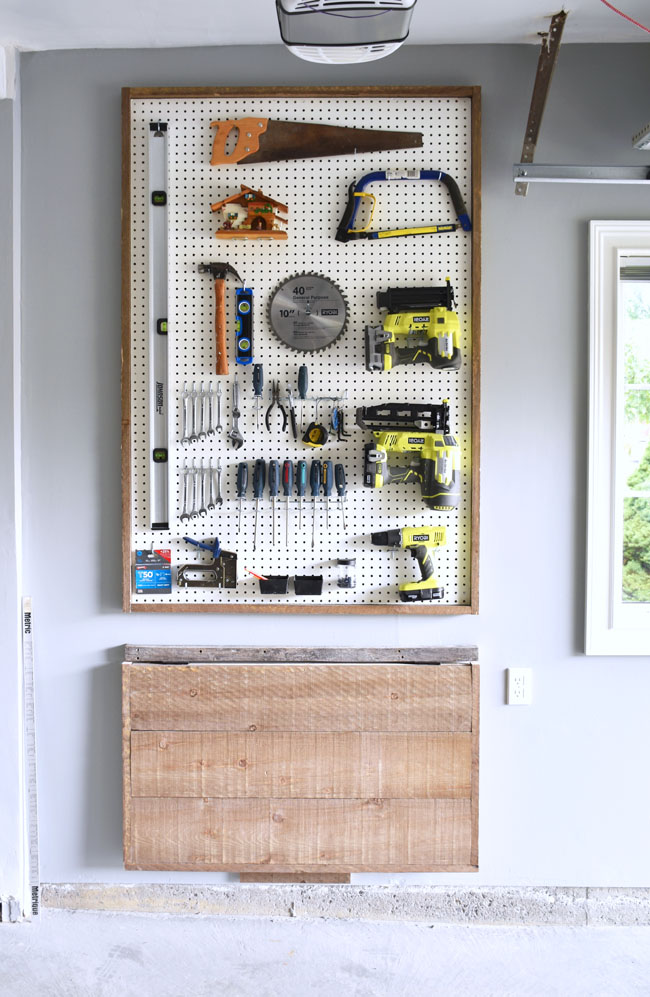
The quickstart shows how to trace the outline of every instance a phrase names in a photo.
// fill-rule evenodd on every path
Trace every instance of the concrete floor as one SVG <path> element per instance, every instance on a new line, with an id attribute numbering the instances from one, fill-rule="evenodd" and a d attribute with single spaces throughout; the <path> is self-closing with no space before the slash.
<path id="1" fill-rule="evenodd" d="M 0 924 L 0 997 L 245 997 L 272 997 L 279 993 L 291 997 L 534 997 L 633 997 L 650 994 L 650 927 L 474 927 L 406 923 L 309 919 L 147 915 L 45 910 L 33 924 Z"/>

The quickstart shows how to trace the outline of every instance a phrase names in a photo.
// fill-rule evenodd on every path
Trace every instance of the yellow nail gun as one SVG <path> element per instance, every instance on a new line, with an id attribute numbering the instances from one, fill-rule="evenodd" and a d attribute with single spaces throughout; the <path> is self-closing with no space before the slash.
<path id="1" fill-rule="evenodd" d="M 444 598 L 444 589 L 434 575 L 433 563 L 430 551 L 446 544 L 446 527 L 423 526 L 418 528 L 395 529 L 373 533 L 371 537 L 373 545 L 407 549 L 419 563 L 421 574 L 421 580 L 399 584 L 399 597 L 402 602 L 428 601 Z"/>
<path id="2" fill-rule="evenodd" d="M 404 405 L 397 403 L 356 409 L 356 423 L 362 428 L 371 430 L 376 442 L 364 447 L 364 486 L 378 489 L 386 484 L 419 482 L 425 504 L 432 509 L 446 511 L 457 508 L 460 500 L 460 447 L 449 431 L 449 406 L 446 400 L 437 405 Z M 389 466 L 389 454 L 407 455 L 410 459 L 407 466 Z"/>
<path id="3" fill-rule="evenodd" d="M 385 292 L 377 292 L 377 304 L 379 308 L 386 308 L 388 312 L 381 326 L 367 326 L 365 331 L 366 339 L 366 368 L 370 371 L 388 371 L 401 364 L 427 363 L 435 369 L 457 369 L 461 366 L 460 327 L 457 313 L 453 310 L 454 293 L 448 277 L 445 287 L 390 288 Z"/>

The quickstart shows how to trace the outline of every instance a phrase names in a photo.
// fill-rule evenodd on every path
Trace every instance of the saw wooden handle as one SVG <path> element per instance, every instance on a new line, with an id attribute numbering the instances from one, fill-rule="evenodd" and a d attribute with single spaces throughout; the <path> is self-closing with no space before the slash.
<path id="1" fill-rule="evenodd" d="M 229 372 L 228 367 L 227 350 L 226 327 L 225 294 L 225 280 L 222 278 L 216 278 L 214 282 L 215 296 L 215 323 L 216 345 L 216 375 L 227 375 Z"/>
<path id="2" fill-rule="evenodd" d="M 211 165 L 224 165 L 237 163 L 259 150 L 259 136 L 266 131 L 269 119 L 260 117 L 232 120 L 211 122 L 211 126 L 217 129 L 213 142 L 211 161 Z M 226 141 L 234 128 L 238 131 L 236 146 L 230 154 L 226 154 Z"/>

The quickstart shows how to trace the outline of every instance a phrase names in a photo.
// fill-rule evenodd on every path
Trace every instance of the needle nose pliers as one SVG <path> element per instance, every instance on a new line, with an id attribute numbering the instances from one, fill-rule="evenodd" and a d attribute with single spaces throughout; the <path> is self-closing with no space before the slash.
<path id="1" fill-rule="evenodd" d="M 286 431 L 288 420 L 287 413 L 280 401 L 280 386 L 279 381 L 273 381 L 271 384 L 272 398 L 271 403 L 268 408 L 266 413 L 265 420 L 267 431 L 271 431 L 271 414 L 273 409 L 276 404 L 282 415 L 283 422 L 282 425 L 282 431 Z"/>

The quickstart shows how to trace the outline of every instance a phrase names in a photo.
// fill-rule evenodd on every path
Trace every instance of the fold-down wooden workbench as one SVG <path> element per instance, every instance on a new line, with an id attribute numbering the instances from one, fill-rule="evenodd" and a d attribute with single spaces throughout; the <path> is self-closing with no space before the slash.
<path id="1" fill-rule="evenodd" d="M 478 669 L 476 647 L 391 649 L 297 648 L 139 647 L 127 645 L 123 670 L 124 857 L 126 869 L 236 871 L 252 879 L 278 874 L 306 879 L 354 872 L 475 871 L 478 866 Z"/>

